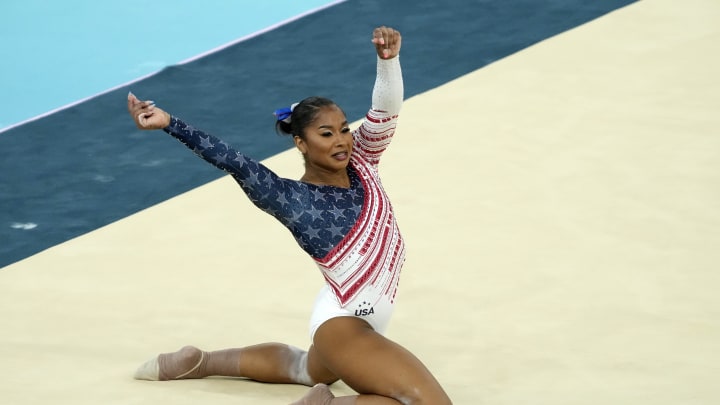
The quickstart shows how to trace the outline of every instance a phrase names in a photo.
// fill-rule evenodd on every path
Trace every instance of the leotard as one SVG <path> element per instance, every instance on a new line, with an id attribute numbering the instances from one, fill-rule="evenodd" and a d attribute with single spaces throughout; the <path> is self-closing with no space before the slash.
<path id="1" fill-rule="evenodd" d="M 377 76 L 373 93 L 373 104 L 360 127 L 353 132 L 353 149 L 347 171 L 350 181 L 350 188 L 316 185 L 280 177 L 264 165 L 235 150 L 225 142 L 174 117 L 165 131 L 179 140 L 200 157 L 231 175 L 257 207 L 279 220 L 293 235 L 300 247 L 311 256 L 321 271 L 338 305 L 337 309 L 350 315 L 364 317 L 377 329 L 384 329 L 392 309 L 405 252 L 404 242 L 400 234 L 390 202 L 382 186 L 378 173 L 378 163 L 394 134 L 399 110 L 402 103 L 402 78 L 398 57 L 389 60 L 378 59 Z M 386 308 L 384 315 L 374 310 L 375 306 Z M 311 326 L 311 336 L 319 325 Z M 375 325 L 372 318 L 378 318 Z"/>

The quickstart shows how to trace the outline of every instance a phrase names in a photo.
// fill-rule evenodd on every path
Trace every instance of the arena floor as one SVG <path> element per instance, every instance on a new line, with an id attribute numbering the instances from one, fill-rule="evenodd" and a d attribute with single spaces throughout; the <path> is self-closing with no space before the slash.
<path id="1" fill-rule="evenodd" d="M 396 313 L 387 336 L 415 352 L 437 376 L 456 404 L 597 404 L 710 405 L 720 402 L 717 378 L 720 372 L 720 209 L 720 55 L 720 3 L 710 0 L 642 0 L 564 32 L 406 100 L 395 139 L 383 159 L 381 171 L 409 248 Z M 151 382 L 132 380 L 134 369 L 152 355 L 192 344 L 212 350 L 277 340 L 306 348 L 309 310 L 323 279 L 283 226 L 253 207 L 232 180 L 222 177 L 0 269 L 0 397 L 5 404 L 285 404 L 301 396 L 307 388 L 222 378 L 187 381 Z M 267 165 L 285 177 L 299 178 L 302 159 L 291 149 L 264 160 Z M 339 382 L 331 387 L 338 396 L 353 391 Z"/>

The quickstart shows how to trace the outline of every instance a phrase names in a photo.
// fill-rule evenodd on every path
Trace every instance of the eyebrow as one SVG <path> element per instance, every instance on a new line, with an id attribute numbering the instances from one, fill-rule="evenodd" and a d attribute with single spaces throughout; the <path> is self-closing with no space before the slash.
<path id="1" fill-rule="evenodd" d="M 334 127 L 331 125 L 322 125 L 317 128 L 319 129 L 331 129 Z M 346 119 L 341 125 L 341 127 L 344 127 L 348 125 L 348 121 Z"/>

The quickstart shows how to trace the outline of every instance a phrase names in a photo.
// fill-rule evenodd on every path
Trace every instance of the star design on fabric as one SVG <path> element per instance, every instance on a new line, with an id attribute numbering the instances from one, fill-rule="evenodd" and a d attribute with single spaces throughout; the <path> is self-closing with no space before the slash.
<path id="1" fill-rule="evenodd" d="M 320 239 L 319 232 L 320 230 L 321 229 L 310 226 L 307 231 L 306 234 L 309 240 L 316 238 Z"/>
<path id="2" fill-rule="evenodd" d="M 264 180 L 266 186 L 269 188 L 273 187 L 273 185 L 275 181 L 272 175 L 267 175 Z"/>
<path id="3" fill-rule="evenodd" d="M 302 195 L 297 189 L 293 188 L 292 193 L 292 199 L 295 201 L 300 201 L 300 198 Z"/>
<path id="4" fill-rule="evenodd" d="M 235 158 L 231 161 L 236 162 L 240 163 L 239 164 L 237 167 L 239 171 L 241 169 L 246 165 L 246 161 L 243 155 L 239 153 L 237 153 Z"/>
<path id="5" fill-rule="evenodd" d="M 312 206 L 311 206 L 310 210 L 307 211 L 313 219 L 320 218 L 322 213 L 322 211 L 318 210 L 314 205 Z"/>
<path id="6" fill-rule="evenodd" d="M 289 202 L 286 198 L 284 194 L 285 193 L 280 193 L 277 199 L 278 202 L 284 206 L 285 205 L 289 204 Z"/>
<path id="7" fill-rule="evenodd" d="M 315 202 L 324 200 L 324 194 L 317 189 L 316 189 L 312 191 L 314 199 Z"/>
<path id="8" fill-rule="evenodd" d="M 209 149 L 213 147 L 214 146 L 209 137 L 203 138 L 201 135 L 200 138 L 200 147 L 205 149 Z"/>
<path id="9" fill-rule="evenodd" d="M 295 211 L 294 209 L 290 212 L 292 212 L 292 216 L 291 221 L 294 222 L 298 222 L 304 213 L 305 212 L 301 210 Z"/>
<path id="10" fill-rule="evenodd" d="M 220 164 L 224 164 L 227 163 L 227 154 L 217 154 L 215 158 L 216 162 Z"/>
<path id="11" fill-rule="evenodd" d="M 334 225 L 333 223 L 328 229 L 328 230 L 335 239 L 338 236 L 343 236 L 342 228 Z"/>
<path id="12" fill-rule="evenodd" d="M 344 216 L 344 210 L 339 208 L 336 208 L 331 211 L 330 211 L 336 221 L 340 218 L 343 218 Z"/>

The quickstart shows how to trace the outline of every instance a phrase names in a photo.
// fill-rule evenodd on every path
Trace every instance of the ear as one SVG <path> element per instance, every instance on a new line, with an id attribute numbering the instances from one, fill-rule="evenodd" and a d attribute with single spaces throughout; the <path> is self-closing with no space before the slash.
<path id="1" fill-rule="evenodd" d="M 304 155 L 307 154 L 307 145 L 305 142 L 302 138 L 298 136 L 293 137 L 296 148 Z"/>

